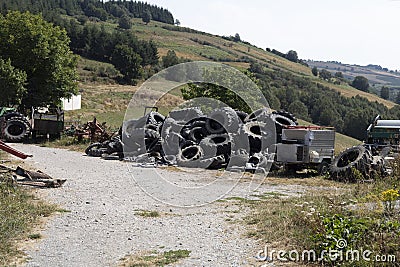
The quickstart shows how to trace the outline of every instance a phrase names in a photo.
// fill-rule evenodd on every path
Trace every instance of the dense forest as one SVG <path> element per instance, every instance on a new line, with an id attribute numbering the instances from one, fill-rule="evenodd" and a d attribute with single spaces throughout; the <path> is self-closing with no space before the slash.
<path id="1" fill-rule="evenodd" d="M 92 18 L 96 18 L 102 21 L 112 18 L 119 18 L 125 15 L 136 18 L 142 18 L 148 16 L 149 13 L 152 20 L 174 25 L 174 17 L 169 11 L 163 8 L 148 4 L 143 2 L 114 0 L 105 2 L 98 0 L 2 0 L 0 6 L 0 12 L 5 15 L 9 10 L 18 11 L 28 11 L 35 14 L 40 12 L 46 18 L 55 14 L 59 15 L 61 14 L 78 17 L 83 15 L 84 16 Z"/>

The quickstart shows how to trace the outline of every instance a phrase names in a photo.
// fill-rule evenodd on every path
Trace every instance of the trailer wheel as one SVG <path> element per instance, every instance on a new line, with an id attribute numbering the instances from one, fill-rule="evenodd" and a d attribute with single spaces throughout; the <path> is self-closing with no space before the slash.
<path id="1" fill-rule="evenodd" d="M 27 123 L 26 119 L 22 119 L 18 117 L 13 117 L 6 121 L 6 125 L 3 131 L 3 135 L 6 140 L 6 141 L 13 142 L 20 142 L 24 140 L 30 133 L 31 129 L 28 122 Z"/>

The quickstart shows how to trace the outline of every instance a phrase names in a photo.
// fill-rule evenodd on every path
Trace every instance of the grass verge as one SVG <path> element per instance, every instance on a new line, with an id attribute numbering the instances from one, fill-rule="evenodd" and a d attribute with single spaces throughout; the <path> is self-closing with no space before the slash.
<path id="1" fill-rule="evenodd" d="M 31 228 L 43 217 L 49 217 L 56 209 L 56 205 L 50 205 L 36 199 L 29 190 L 13 185 L 10 179 L 4 174 L 0 178 L 0 266 L 7 266 L 9 265 L 22 255 L 22 253 L 18 248 L 16 240 L 27 239 L 25 238 L 35 239 L 40 238 L 40 234 L 30 233 Z"/>
<path id="2" fill-rule="evenodd" d="M 56 139 L 48 141 L 44 140 L 40 141 L 39 145 L 44 147 L 59 148 L 67 149 L 73 151 L 84 152 L 86 148 L 90 145 L 90 140 L 86 139 L 81 140 L 83 141 L 78 141 L 78 139 L 74 137 L 63 135 L 62 135 L 60 139 Z"/>
<path id="3" fill-rule="evenodd" d="M 155 251 L 147 253 L 143 253 L 139 255 L 130 256 L 124 259 L 120 267 L 136 267 L 159 266 L 164 266 L 170 264 L 175 263 L 184 258 L 189 257 L 191 251 L 187 250 L 172 250 L 159 253 Z"/>
<path id="4" fill-rule="evenodd" d="M 261 243 L 260 250 L 267 246 L 269 251 L 283 250 L 282 257 L 297 266 L 301 263 L 310 266 L 399 266 L 400 258 L 400 212 L 395 207 L 395 201 L 399 199 L 399 181 L 397 176 L 378 180 L 369 184 L 354 184 L 350 186 L 346 186 L 346 190 L 335 190 L 322 192 L 314 190 L 300 197 L 284 198 L 270 198 L 254 202 L 250 206 L 253 212 L 243 220 L 248 229 L 247 236 L 258 239 Z M 386 261 L 377 264 L 375 256 L 384 256 Z M 307 254 L 303 257 L 302 251 L 314 251 L 316 256 Z M 362 253 L 366 251 L 370 251 L 366 258 Z M 277 260 L 277 258 L 269 254 L 268 257 Z M 352 253 L 358 250 L 359 256 Z M 395 264 L 392 260 L 397 260 Z"/>

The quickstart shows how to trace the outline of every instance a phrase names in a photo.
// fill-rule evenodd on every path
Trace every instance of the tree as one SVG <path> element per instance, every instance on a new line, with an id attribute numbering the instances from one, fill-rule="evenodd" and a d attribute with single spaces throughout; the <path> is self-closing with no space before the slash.
<path id="1" fill-rule="evenodd" d="M 132 23 L 130 17 L 127 15 L 122 15 L 118 21 L 118 24 L 120 28 L 125 29 L 130 29 L 132 27 Z"/>
<path id="2" fill-rule="evenodd" d="M 368 92 L 369 84 L 369 83 L 368 79 L 363 76 L 356 76 L 351 85 L 353 87 L 359 90 L 363 91 Z"/>
<path id="3" fill-rule="evenodd" d="M 169 50 L 166 56 L 162 57 L 163 66 L 166 68 L 173 66 L 179 63 L 179 60 L 174 50 Z"/>
<path id="4" fill-rule="evenodd" d="M 380 94 L 381 96 L 381 98 L 388 100 L 390 95 L 390 92 L 388 87 L 384 86 L 382 86 Z"/>
<path id="5" fill-rule="evenodd" d="M 152 17 L 151 12 L 147 9 L 143 12 L 142 17 L 142 21 L 147 24 L 151 21 Z"/>
<path id="6" fill-rule="evenodd" d="M 124 45 L 118 45 L 116 46 L 112 55 L 112 63 L 124 76 L 124 81 L 129 84 L 136 84 L 136 80 L 142 76 L 143 71 L 141 65 L 142 60 L 139 54 L 136 53 L 132 48 L 127 45 L 123 44 Z"/>
<path id="7" fill-rule="evenodd" d="M 317 67 L 313 67 L 312 69 L 312 73 L 314 76 L 318 76 L 318 72 L 319 74 L 318 69 Z"/>
<path id="8" fill-rule="evenodd" d="M 175 21 L 175 25 L 178 26 L 182 25 L 181 24 L 181 23 L 177 18 Z"/>
<path id="9" fill-rule="evenodd" d="M 22 98 L 26 92 L 26 88 L 24 87 L 27 77 L 26 73 L 13 67 L 10 59 L 4 60 L 0 58 L 0 93 L 2 97 L 0 99 L 0 106 L 11 106 L 15 104 L 20 104 Z"/>
<path id="10" fill-rule="evenodd" d="M 0 14 L 0 57 L 4 60 L 10 60 L 15 73 L 17 69 L 26 74 L 26 92 L 20 100 L 23 107 L 42 106 L 51 104 L 56 105 L 60 103 L 60 98 L 64 97 L 68 97 L 77 92 L 77 75 L 76 71 L 77 59 L 70 50 L 69 45 L 70 41 L 65 31 L 47 22 L 39 15 L 33 15 L 29 13 L 9 12 L 5 17 Z M 17 103 L 20 99 L 13 99 Z M 24 75 L 19 72 L 19 76 Z"/>
<path id="11" fill-rule="evenodd" d="M 250 89 L 252 86 L 248 79 L 244 79 L 238 74 L 236 70 L 224 69 L 217 67 L 203 70 L 203 78 L 206 80 L 214 80 L 224 84 L 225 87 L 216 84 L 202 83 L 189 83 L 186 88 L 181 89 L 182 95 L 185 100 L 202 97 L 218 100 L 235 109 L 247 112 L 247 113 L 251 112 L 249 105 L 255 107 L 261 107 L 260 100 L 257 94 Z M 245 74 L 254 82 L 255 78 L 249 71 L 245 71 Z M 228 88 L 236 88 L 236 91 L 231 90 Z"/>
<path id="12" fill-rule="evenodd" d="M 241 38 L 239 34 L 237 32 L 233 38 L 233 41 L 236 42 L 240 42 L 241 40 Z"/>
<path id="13" fill-rule="evenodd" d="M 331 72 L 327 71 L 326 69 L 322 69 L 319 73 L 319 74 L 322 79 L 329 80 L 331 77 L 332 79 L 332 75 Z"/>
<path id="14" fill-rule="evenodd" d="M 341 79 L 343 78 L 343 73 L 339 71 L 335 73 L 335 77 Z"/>
<path id="15" fill-rule="evenodd" d="M 291 60 L 289 61 L 296 62 L 297 64 L 298 60 L 298 56 L 296 51 L 292 50 L 290 50 L 286 55 L 286 59 Z"/>
<path id="16" fill-rule="evenodd" d="M 288 111 L 292 113 L 298 117 L 303 118 L 301 119 L 309 120 L 310 118 L 308 113 L 308 109 L 306 105 L 300 101 L 298 100 L 296 100 L 289 105 L 288 110 Z"/>

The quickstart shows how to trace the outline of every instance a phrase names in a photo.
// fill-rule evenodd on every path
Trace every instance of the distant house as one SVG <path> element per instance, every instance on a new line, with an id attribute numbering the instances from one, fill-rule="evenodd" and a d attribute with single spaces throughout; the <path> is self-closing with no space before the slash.
<path id="1" fill-rule="evenodd" d="M 77 110 L 81 109 L 81 96 L 79 93 L 78 95 L 74 95 L 70 98 L 63 98 L 61 99 L 62 105 L 63 110 L 68 111 Z"/>

